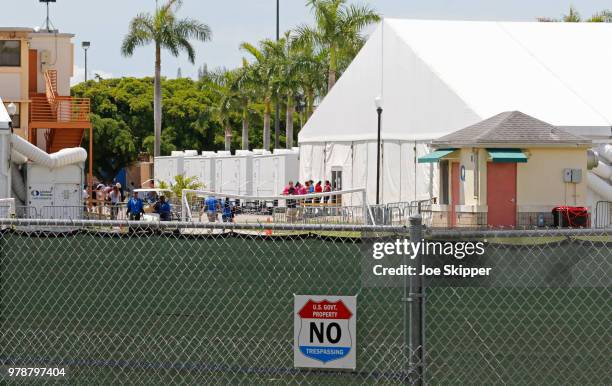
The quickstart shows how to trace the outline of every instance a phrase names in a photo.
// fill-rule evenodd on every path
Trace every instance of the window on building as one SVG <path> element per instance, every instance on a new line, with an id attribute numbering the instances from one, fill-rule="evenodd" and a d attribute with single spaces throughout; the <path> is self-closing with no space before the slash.
<path id="1" fill-rule="evenodd" d="M 14 103 L 16 107 L 16 113 L 11 117 L 12 119 L 12 127 L 15 128 L 20 128 L 20 110 L 21 106 L 20 103 Z M 10 102 L 8 102 L 3 104 L 6 106 L 4 107 L 7 108 Z"/>
<path id="2" fill-rule="evenodd" d="M 21 64 L 21 41 L 17 40 L 0 40 L 0 66 L 10 67 L 19 67 Z"/>

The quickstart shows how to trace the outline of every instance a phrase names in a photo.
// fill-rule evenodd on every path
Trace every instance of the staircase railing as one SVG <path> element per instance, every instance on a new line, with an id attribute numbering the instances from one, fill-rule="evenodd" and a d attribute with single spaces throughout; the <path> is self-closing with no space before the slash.
<path id="1" fill-rule="evenodd" d="M 31 97 L 31 102 L 30 120 L 37 122 L 64 122 L 68 123 L 85 122 L 89 122 L 90 106 L 90 100 L 87 98 L 75 98 L 68 96 L 58 96 L 57 89 L 57 70 L 46 70 L 44 74 L 46 89 L 45 96 L 35 96 Z"/>

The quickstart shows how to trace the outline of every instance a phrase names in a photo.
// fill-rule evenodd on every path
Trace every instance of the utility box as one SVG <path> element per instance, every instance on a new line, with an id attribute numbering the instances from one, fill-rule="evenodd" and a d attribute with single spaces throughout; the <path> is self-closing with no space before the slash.
<path id="1" fill-rule="evenodd" d="M 35 214 L 40 218 L 55 219 L 81 219 L 83 216 L 83 206 L 82 195 L 84 180 L 84 171 L 82 165 L 69 165 L 61 168 L 53 169 L 31 163 L 28 163 L 26 167 L 27 185 L 27 200 L 26 204 L 31 217 Z"/>
<path id="2" fill-rule="evenodd" d="M 564 182 L 569 183 L 581 183 L 582 181 L 582 170 L 580 169 L 571 169 L 567 168 L 565 169 L 564 170 Z"/>

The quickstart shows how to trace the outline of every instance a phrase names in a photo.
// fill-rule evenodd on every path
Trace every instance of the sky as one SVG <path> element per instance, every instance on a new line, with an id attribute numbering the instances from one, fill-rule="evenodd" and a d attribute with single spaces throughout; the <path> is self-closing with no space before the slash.
<path id="1" fill-rule="evenodd" d="M 92 41 L 88 54 L 89 77 L 96 73 L 105 78 L 127 76 L 139 77 L 153 75 L 154 50 L 152 46 L 137 49 L 133 57 L 127 58 L 120 56 L 120 46 L 132 17 L 142 12 L 152 12 L 155 7 L 155 0 L 59 0 L 50 6 L 51 19 L 54 26 L 61 31 L 75 34 L 75 76 L 73 84 L 84 78 L 84 56 L 80 45 L 83 40 Z M 192 65 L 183 53 L 178 59 L 166 53 L 162 58 L 162 73 L 168 77 L 176 77 L 179 67 L 183 76 L 196 77 L 198 67 L 206 63 L 210 69 L 218 67 L 232 68 L 240 65 L 244 53 L 239 50 L 239 44 L 245 41 L 255 43 L 262 38 L 275 38 L 276 0 L 184 0 L 184 5 L 177 15 L 197 19 L 209 25 L 213 32 L 212 42 L 195 44 L 197 54 L 196 64 Z M 612 3 L 608 0 L 348 0 L 353 3 L 369 4 L 386 17 L 402 18 L 518 21 L 532 21 L 539 17 L 562 17 L 572 3 L 583 16 L 588 16 L 598 11 L 612 7 Z M 0 27 L 29 27 L 44 26 L 45 8 L 38 0 L 0 0 L 3 10 L 0 14 Z M 304 0 L 280 0 L 280 21 L 281 32 L 312 21 L 312 15 Z"/>

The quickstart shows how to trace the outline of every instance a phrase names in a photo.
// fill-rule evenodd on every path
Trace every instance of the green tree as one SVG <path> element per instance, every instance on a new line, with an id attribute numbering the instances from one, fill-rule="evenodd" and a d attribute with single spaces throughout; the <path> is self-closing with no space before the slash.
<path id="1" fill-rule="evenodd" d="M 296 42 L 300 45 L 312 44 L 316 46 L 327 55 L 328 77 L 328 92 L 334 85 L 340 68 L 339 63 L 346 63 L 346 58 L 353 58 L 364 43 L 365 39 L 361 32 L 363 28 L 380 20 L 380 15 L 373 9 L 366 5 L 349 5 L 346 0 L 308 0 L 307 5 L 312 9 L 315 19 L 315 26 L 301 25 L 296 30 Z"/>
<path id="2" fill-rule="evenodd" d="M 238 108 L 239 101 L 235 86 L 237 74 L 238 73 L 222 69 L 210 75 L 212 89 L 217 95 L 216 102 L 213 111 L 214 119 L 224 128 L 224 142 L 226 151 L 231 151 L 232 129 L 232 116 Z"/>
<path id="3" fill-rule="evenodd" d="M 153 43 L 155 47 L 154 107 L 154 134 L 155 138 L 154 155 L 159 157 L 161 142 L 162 110 L 161 61 L 161 49 L 167 49 L 173 56 L 178 56 L 181 51 L 186 51 L 191 63 L 195 63 L 195 50 L 189 40 L 209 41 L 211 37 L 211 30 L 207 25 L 193 19 L 177 19 L 175 13 L 182 4 L 182 0 L 168 0 L 165 4 L 158 8 L 153 15 L 146 13 L 139 14 L 131 21 L 128 33 L 125 37 L 121 49 L 123 56 L 132 56 L 136 48 Z"/>
<path id="4" fill-rule="evenodd" d="M 284 37 L 275 42 L 269 41 L 263 42 L 269 46 L 269 50 L 274 56 L 274 60 L 276 63 L 276 70 L 274 75 L 275 89 L 277 94 L 285 99 L 286 117 L 286 122 L 285 126 L 286 134 L 286 148 L 291 149 L 293 145 L 293 132 L 295 108 L 295 99 L 300 89 L 300 70 L 301 50 L 294 44 L 290 38 L 290 32 L 286 32 Z"/>
<path id="5" fill-rule="evenodd" d="M 136 161 L 138 154 L 133 138 L 128 126 L 124 122 L 109 118 L 102 118 L 96 114 L 92 114 L 91 119 L 93 127 L 94 157 L 93 161 L 94 167 L 94 175 L 101 180 L 110 182 L 122 168 L 131 164 Z M 87 130 L 83 140 L 84 146 L 89 142 L 89 133 Z"/>
<path id="6" fill-rule="evenodd" d="M 257 81 L 256 86 L 258 94 L 263 101 L 264 107 L 263 132 L 263 148 L 270 151 L 270 126 L 273 100 L 276 94 L 275 85 L 275 76 L 278 70 L 277 56 L 274 52 L 276 46 L 274 42 L 270 40 L 264 40 L 259 43 L 259 48 L 249 43 L 242 43 L 240 47 L 254 58 L 256 62 L 252 63 L 254 76 Z"/>
<path id="7" fill-rule="evenodd" d="M 612 22 L 612 10 L 606 10 L 600 11 L 594 14 L 588 19 L 583 19 L 578 11 L 574 6 L 570 6 L 567 14 L 563 15 L 561 19 L 551 18 L 546 17 L 538 18 L 538 21 L 543 22 L 574 22 L 572 23 L 585 22 L 608 23 Z"/>
<path id="8" fill-rule="evenodd" d="M 172 193 L 176 200 L 181 200 L 182 196 L 183 190 L 199 190 L 205 188 L 204 184 L 198 181 L 198 177 L 187 177 L 183 175 L 178 175 L 173 178 L 175 179 L 174 183 L 170 187 L 166 182 L 160 181 L 157 186 L 161 189 L 171 189 Z"/>
<path id="9" fill-rule="evenodd" d="M 235 91 L 240 102 L 241 108 L 242 132 L 242 150 L 249 150 L 249 139 L 250 117 L 252 113 L 251 103 L 256 97 L 256 81 L 254 69 L 249 64 L 247 60 L 243 58 L 242 67 L 236 70 L 236 73 L 234 85 Z"/>
<path id="10" fill-rule="evenodd" d="M 298 68 L 297 73 L 300 95 L 304 100 L 305 104 L 301 119 L 305 121 L 313 114 L 315 99 L 324 95 L 326 88 L 326 68 L 325 55 L 322 51 L 317 52 L 311 43 L 300 47 L 298 53 L 297 62 L 296 64 Z"/>

